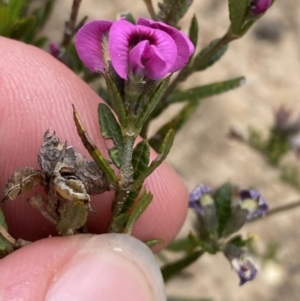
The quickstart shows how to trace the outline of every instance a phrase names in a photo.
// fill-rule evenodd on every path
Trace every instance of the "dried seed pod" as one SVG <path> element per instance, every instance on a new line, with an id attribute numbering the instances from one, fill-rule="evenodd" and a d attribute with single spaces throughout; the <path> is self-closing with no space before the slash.
<path id="1" fill-rule="evenodd" d="M 22 195 L 28 192 L 36 185 L 44 185 L 45 181 L 45 175 L 43 171 L 37 170 L 32 167 L 22 167 L 24 168 L 17 169 L 12 176 L 8 181 L 4 189 L 4 194 L 3 201 L 7 199 L 14 200 L 18 197 L 16 196 Z"/>

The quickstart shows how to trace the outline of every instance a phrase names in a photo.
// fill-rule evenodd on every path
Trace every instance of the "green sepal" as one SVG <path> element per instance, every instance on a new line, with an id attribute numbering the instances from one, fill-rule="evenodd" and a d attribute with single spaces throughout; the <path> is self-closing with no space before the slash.
<path id="1" fill-rule="evenodd" d="M 232 188 L 231 184 L 227 183 L 225 183 L 214 192 L 213 199 L 214 197 L 216 207 L 218 222 L 219 227 L 218 228 L 218 233 L 220 237 L 222 233 L 223 232 L 225 227 L 231 216 L 231 204 L 232 192 Z"/>
<path id="2" fill-rule="evenodd" d="M 172 242 L 167 246 L 167 250 L 173 252 L 192 252 L 198 245 L 195 241 L 190 239 L 190 237 L 184 237 L 186 238 L 181 238 L 176 240 Z"/>
<path id="3" fill-rule="evenodd" d="M 192 19 L 191 20 L 189 31 L 189 37 L 191 41 L 195 47 L 197 46 L 198 38 L 198 21 L 196 15 L 194 14 Z"/>
<path id="4" fill-rule="evenodd" d="M 59 220 L 56 225 L 56 230 L 64 235 L 68 235 L 73 234 L 74 231 L 84 226 L 87 220 L 87 214 L 88 216 L 87 208 L 85 203 L 81 201 L 75 201 L 71 206 L 67 208 L 66 213 L 62 214 Z"/>
<path id="5" fill-rule="evenodd" d="M 192 64 L 192 69 L 195 71 L 202 71 L 213 65 L 216 62 L 224 55 L 228 48 L 228 44 L 222 47 L 213 55 L 207 60 L 203 60 L 203 56 L 204 58 L 208 52 L 221 40 L 219 39 L 215 39 L 217 40 L 212 41 L 209 45 L 199 52 L 194 59 L 193 66 Z"/>
<path id="6" fill-rule="evenodd" d="M 13 252 L 13 245 L 0 234 L 0 258 L 1 258 L 7 255 L 12 252 Z M 0 224 L 7 232 L 8 230 L 8 228 L 6 223 L 4 214 L 0 207 Z"/>
<path id="7" fill-rule="evenodd" d="M 125 228 L 124 233 L 129 234 L 131 234 L 134 224 L 145 210 L 151 202 L 153 198 L 153 194 L 149 192 L 143 191 L 138 201 L 130 215 Z"/>
<path id="8" fill-rule="evenodd" d="M 175 131 L 172 127 L 172 129 L 170 129 L 166 135 L 160 148 L 159 147 L 158 155 L 151 163 L 149 167 L 141 174 L 139 176 L 134 182 L 132 186 L 132 190 L 133 190 L 137 189 L 152 172 L 164 161 L 168 154 L 170 150 L 174 140 L 175 135 Z"/>
<path id="9" fill-rule="evenodd" d="M 239 77 L 223 81 L 201 86 L 187 90 L 178 90 L 173 93 L 171 97 L 168 98 L 168 104 L 186 101 L 192 102 L 194 101 L 198 101 L 201 99 L 210 97 L 214 95 L 220 94 L 236 88 L 241 86 L 245 81 L 245 77 Z"/>
<path id="10" fill-rule="evenodd" d="M 232 209 L 230 217 L 224 228 L 224 229 L 222 232 L 222 237 L 227 237 L 236 232 L 240 230 L 242 227 L 247 221 L 247 216 L 249 213 L 249 211 L 243 208 L 238 204 L 237 206 L 236 206 Z"/>
<path id="11" fill-rule="evenodd" d="M 98 115 L 101 133 L 104 140 L 109 139 L 113 139 L 114 146 L 108 150 L 109 155 L 113 163 L 119 168 L 121 167 L 124 150 L 124 143 L 121 128 L 115 117 L 108 106 L 105 104 L 99 104 L 98 109 Z"/>
<path id="12" fill-rule="evenodd" d="M 116 233 L 120 233 L 122 228 L 124 227 L 127 222 L 129 217 L 128 213 L 122 213 L 117 216 L 117 217 L 113 219 L 113 221 L 110 226 L 112 230 Z"/>
<path id="13" fill-rule="evenodd" d="M 165 282 L 166 282 L 179 273 L 184 269 L 193 263 L 198 259 L 204 254 L 204 250 L 197 250 L 176 261 L 175 262 L 164 265 L 161 269 L 162 275 Z"/>
<path id="14" fill-rule="evenodd" d="M 137 144 L 133 151 L 132 161 L 132 165 L 134 172 L 133 178 L 134 180 L 138 178 L 148 167 L 150 158 L 150 148 L 148 143 L 147 140 L 143 140 Z M 142 187 L 142 183 L 138 188 L 133 191 L 130 191 L 130 192 L 123 207 L 122 212 L 128 212 L 138 195 Z"/>
<path id="15" fill-rule="evenodd" d="M 189 103 L 170 121 L 164 125 L 150 138 L 149 143 L 152 148 L 157 152 L 158 152 L 161 145 L 168 131 L 172 128 L 174 129 L 176 134 L 179 130 L 180 130 L 185 123 L 185 122 L 189 120 L 190 116 L 194 113 L 196 109 L 199 104 L 200 100 L 197 102 L 193 102 Z"/>
<path id="16" fill-rule="evenodd" d="M 114 171 L 110 166 L 106 159 L 103 156 L 99 150 L 90 138 L 84 127 L 82 122 L 76 110 L 74 104 L 73 106 L 73 116 L 77 131 L 78 134 L 84 146 L 97 164 L 103 171 L 105 174 L 109 183 L 115 187 L 117 186 L 117 177 Z"/>
<path id="17" fill-rule="evenodd" d="M 231 24 L 231 33 L 234 34 L 239 34 L 243 26 L 246 19 L 246 15 L 249 7 L 250 1 L 248 0 L 229 0 L 229 16 Z"/>
<path id="18" fill-rule="evenodd" d="M 147 104 L 143 109 L 142 113 L 141 114 L 138 118 L 135 125 L 136 128 L 142 128 L 142 127 L 153 111 L 158 103 L 160 101 L 164 94 L 167 88 L 170 81 L 171 75 L 169 75 L 161 81 L 161 82 L 153 93 Z"/>
<path id="19" fill-rule="evenodd" d="M 109 100 L 115 113 L 117 114 L 118 118 L 119 121 L 122 127 L 126 127 L 128 123 L 127 118 L 126 110 L 124 101 L 121 95 L 117 86 L 110 75 L 107 72 L 104 76 L 106 81 L 107 88 L 107 92 L 109 97 Z"/>

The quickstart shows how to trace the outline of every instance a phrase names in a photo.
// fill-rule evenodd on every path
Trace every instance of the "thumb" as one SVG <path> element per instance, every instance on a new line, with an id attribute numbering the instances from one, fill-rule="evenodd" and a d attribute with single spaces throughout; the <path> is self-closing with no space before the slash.
<path id="1" fill-rule="evenodd" d="M 90 235 L 77 235 L 70 237 L 55 237 L 41 240 L 19 250 L 0 261 L 0 300 L 48 300 L 81 300 L 98 300 L 113 301 L 120 300 L 124 301 L 128 300 L 133 301 L 137 300 L 150 301 L 154 300 L 161 301 L 166 300 L 163 281 L 159 268 L 150 249 L 140 241 L 133 237 L 123 234 L 105 234 L 96 236 Z"/>

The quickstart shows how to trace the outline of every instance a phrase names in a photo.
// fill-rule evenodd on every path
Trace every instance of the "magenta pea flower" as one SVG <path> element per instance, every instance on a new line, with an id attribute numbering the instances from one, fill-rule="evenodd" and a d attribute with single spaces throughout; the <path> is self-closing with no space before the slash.
<path id="1" fill-rule="evenodd" d="M 253 0 L 251 3 L 251 12 L 256 15 L 262 14 L 266 12 L 272 4 L 272 0 Z"/>
<path id="2" fill-rule="evenodd" d="M 156 22 L 145 19 L 139 19 L 136 26 L 123 19 L 114 22 L 101 20 L 92 21 L 83 26 L 76 35 L 75 46 L 79 56 L 87 68 L 94 72 L 104 73 L 108 68 L 108 62 L 111 61 L 112 65 L 119 76 L 126 80 L 130 77 L 136 79 L 142 79 L 146 77 L 153 80 L 161 79 L 169 73 L 177 71 L 185 66 L 194 50 L 194 47 L 190 40 L 182 33 L 176 29 L 161 22 Z"/>

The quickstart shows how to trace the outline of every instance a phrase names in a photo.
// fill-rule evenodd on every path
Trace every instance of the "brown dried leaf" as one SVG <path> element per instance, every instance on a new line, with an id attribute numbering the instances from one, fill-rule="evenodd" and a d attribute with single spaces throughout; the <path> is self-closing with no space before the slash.
<path id="1" fill-rule="evenodd" d="M 24 168 L 17 169 L 9 180 L 4 189 L 4 196 L 3 201 L 7 199 L 14 200 L 16 199 L 18 195 L 22 195 L 30 191 L 33 187 L 34 186 L 40 184 L 40 185 L 44 185 L 45 181 L 45 175 L 43 171 L 41 171 L 37 170 L 32 167 L 22 167 Z"/>

